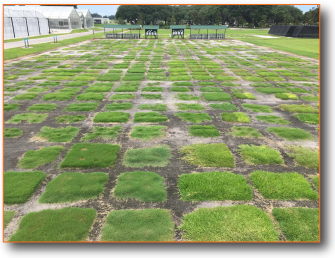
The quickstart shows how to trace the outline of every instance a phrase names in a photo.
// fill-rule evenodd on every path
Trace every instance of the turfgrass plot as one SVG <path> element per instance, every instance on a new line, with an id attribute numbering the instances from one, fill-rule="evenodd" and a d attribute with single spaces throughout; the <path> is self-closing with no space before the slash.
<path id="1" fill-rule="evenodd" d="M 234 158 L 231 153 L 226 144 L 220 143 L 216 144 L 195 144 L 182 147 L 180 152 L 185 155 L 181 158 L 191 165 L 196 165 L 202 167 L 235 167 Z"/>
<path id="2" fill-rule="evenodd" d="M 43 126 L 37 136 L 49 142 L 71 142 L 75 136 L 76 136 L 80 129 L 78 128 L 69 126 L 64 128 L 53 128 L 45 126 Z"/>
<path id="3" fill-rule="evenodd" d="M 105 225 L 103 226 L 101 240 L 104 241 L 173 241 L 173 236 L 174 224 L 172 221 L 168 210 L 156 209 L 146 209 L 142 210 L 118 210 L 112 211 L 108 214 Z"/>
<path id="4" fill-rule="evenodd" d="M 80 200 L 90 199 L 97 198 L 97 196 L 103 192 L 105 185 L 108 179 L 108 174 L 100 172 L 96 172 L 87 174 L 76 172 L 66 172 L 61 174 L 48 183 L 45 191 L 39 199 L 39 203 L 59 203 L 72 202 Z"/>
<path id="5" fill-rule="evenodd" d="M 298 128 L 279 127 L 270 127 L 266 130 L 277 135 L 289 141 L 304 140 L 312 140 L 313 138 L 313 136 L 309 133 L 302 129 Z"/>
<path id="6" fill-rule="evenodd" d="M 240 127 L 234 126 L 233 128 L 232 126 L 231 133 L 230 131 L 229 135 L 233 135 L 235 137 L 243 137 L 247 138 L 254 137 L 262 137 L 262 134 L 257 131 L 257 130 L 252 127 Z"/>
<path id="7" fill-rule="evenodd" d="M 93 120 L 94 123 L 124 123 L 128 121 L 130 114 L 125 112 L 101 112 L 96 115 Z"/>
<path id="8" fill-rule="evenodd" d="M 105 140 L 109 139 L 113 139 L 122 132 L 122 127 L 120 126 L 115 126 L 113 127 L 93 127 L 92 129 L 92 133 L 88 133 L 80 140 L 85 141 L 89 141 L 96 138 L 100 137 Z"/>
<path id="9" fill-rule="evenodd" d="M 168 120 L 167 116 L 164 115 L 156 112 L 137 112 L 134 117 L 134 121 L 135 123 L 142 122 L 164 122 Z"/>
<path id="10" fill-rule="evenodd" d="M 16 128 L 5 128 L 4 131 L 4 138 L 15 138 L 23 135 L 23 130 Z"/>
<path id="11" fill-rule="evenodd" d="M 236 112 L 232 113 L 222 113 L 221 116 L 223 121 L 229 122 L 233 122 L 250 123 L 250 117 L 246 114 L 242 112 Z"/>
<path id="12" fill-rule="evenodd" d="M 291 157 L 295 159 L 296 164 L 305 167 L 315 169 L 319 168 L 319 150 L 317 149 L 313 149 L 299 146 L 291 145 L 292 146 L 287 146 L 287 154 Z"/>
<path id="13" fill-rule="evenodd" d="M 143 202 L 158 202 L 165 201 L 167 197 L 167 193 L 165 189 L 164 178 L 153 172 L 134 171 L 136 172 L 127 172 L 123 173 L 118 177 L 116 186 L 113 193 L 116 199 L 136 199 Z"/>
<path id="14" fill-rule="evenodd" d="M 33 193 L 36 188 L 38 187 L 45 177 L 46 173 L 40 171 L 36 171 L 32 172 L 4 172 L 4 204 L 14 204 L 23 203 L 27 201 Z"/>
<path id="15" fill-rule="evenodd" d="M 62 168 L 69 167 L 95 168 L 96 167 L 106 167 L 113 166 L 117 157 L 117 154 L 121 146 L 117 145 L 94 143 L 75 143 L 71 148 L 60 165 Z"/>
<path id="16" fill-rule="evenodd" d="M 268 199 L 290 200 L 295 199 L 309 199 L 314 200 L 318 199 L 318 195 L 311 187 L 310 183 L 301 175 L 297 173 L 275 173 L 264 171 L 255 171 L 250 175 L 250 179 L 255 188 L 257 188 L 262 195 L 263 196 Z"/>
<path id="17" fill-rule="evenodd" d="M 183 120 L 184 121 L 188 121 L 194 123 L 201 123 L 205 121 L 211 121 L 211 117 L 206 113 L 175 113 L 175 116 L 177 116 Z"/>
<path id="18" fill-rule="evenodd" d="M 199 137 L 216 137 L 220 136 L 220 134 L 218 130 L 217 130 L 215 126 L 211 125 L 206 126 L 196 125 L 191 125 L 193 126 L 189 126 L 189 135 Z"/>
<path id="19" fill-rule="evenodd" d="M 151 140 L 155 138 L 160 138 L 165 136 L 166 134 L 165 130 L 168 128 L 165 126 L 151 125 L 153 126 L 134 126 L 133 129 L 130 134 L 131 138 L 143 140 Z"/>
<path id="20" fill-rule="evenodd" d="M 131 149 L 126 152 L 123 160 L 123 164 L 126 166 L 136 168 L 142 168 L 147 166 L 150 167 L 165 167 L 169 162 L 169 160 L 171 156 L 170 152 L 170 148 L 166 145 L 162 145 L 160 146 L 156 146 L 149 148 Z"/>
<path id="21" fill-rule="evenodd" d="M 178 186 L 182 201 L 197 201 L 220 200 L 252 200 L 252 192 L 251 188 L 247 183 L 246 179 L 241 175 L 236 175 L 232 173 L 228 172 L 203 172 L 205 173 L 183 174 L 181 175 L 178 181 Z"/>
<path id="22" fill-rule="evenodd" d="M 96 215 L 96 210 L 90 208 L 86 209 L 74 207 L 66 208 L 55 210 L 48 209 L 37 212 L 30 212 L 21 219 L 18 229 L 14 235 L 12 235 L 9 241 L 54 241 L 52 242 L 61 241 L 83 241 L 87 237 L 90 228 Z"/>
<path id="23" fill-rule="evenodd" d="M 257 146 L 253 145 L 239 145 L 240 150 L 238 150 L 241 155 L 243 160 L 248 164 L 252 165 L 261 164 L 284 164 L 284 160 L 282 158 L 280 154 L 277 150 L 271 148 L 266 145 Z"/>
<path id="24" fill-rule="evenodd" d="M 247 205 L 236 205 L 231 207 L 201 208 L 184 216 L 182 224 L 179 228 L 183 231 L 183 238 L 190 241 L 278 241 L 279 237 L 279 233 L 275 229 L 270 219 L 265 212 L 253 206 Z"/>

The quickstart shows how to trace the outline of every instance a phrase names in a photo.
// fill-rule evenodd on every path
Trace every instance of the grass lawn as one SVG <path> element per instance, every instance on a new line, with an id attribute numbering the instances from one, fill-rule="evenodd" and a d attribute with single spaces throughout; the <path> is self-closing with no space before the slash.
<path id="1" fill-rule="evenodd" d="M 4 111 L 15 111 L 19 109 L 19 105 L 17 103 L 11 104 L 4 103 Z"/>
<path id="2" fill-rule="evenodd" d="M 272 107 L 264 105 L 249 104 L 243 103 L 242 106 L 243 107 L 252 111 L 253 112 L 259 112 L 268 113 L 272 113 Z"/>
<path id="3" fill-rule="evenodd" d="M 79 167 L 88 168 L 105 167 L 109 167 L 114 165 L 120 146 L 116 145 L 97 143 L 75 143 L 71 148 L 60 165 L 61 168 L 70 167 L 74 168 Z"/>
<path id="4" fill-rule="evenodd" d="M 125 112 L 100 112 L 94 117 L 93 122 L 96 123 L 125 123 L 128 121 L 130 114 Z"/>
<path id="5" fill-rule="evenodd" d="M 9 223 L 12 219 L 14 217 L 15 213 L 14 211 L 4 211 L 4 228 L 6 228 Z"/>
<path id="6" fill-rule="evenodd" d="M 50 104 L 35 104 L 27 108 L 27 111 L 51 111 L 57 109 L 57 107 L 60 107 L 56 104 L 52 103 Z"/>
<path id="7" fill-rule="evenodd" d="M 180 118 L 184 121 L 188 121 L 194 123 L 201 123 L 205 121 L 211 121 L 211 117 L 206 113 L 175 113 L 175 117 L 176 116 Z"/>
<path id="8" fill-rule="evenodd" d="M 133 108 L 133 103 L 126 102 L 120 103 L 115 103 L 117 102 L 110 104 L 106 104 L 105 109 L 109 111 L 124 110 L 129 110 Z"/>
<path id="9" fill-rule="evenodd" d="M 152 125 L 150 126 L 134 126 L 133 129 L 130 134 L 131 138 L 143 140 L 151 140 L 155 138 L 161 138 L 165 136 L 167 127 L 166 126 Z"/>
<path id="10" fill-rule="evenodd" d="M 257 130 L 252 127 L 240 127 L 234 126 L 233 128 L 232 126 L 231 132 L 227 134 L 229 135 L 233 135 L 235 137 L 244 137 L 248 138 L 253 137 L 262 137 L 263 135 L 257 131 Z"/>
<path id="11" fill-rule="evenodd" d="M 124 93 L 118 93 L 120 94 L 115 94 L 109 99 L 112 100 L 119 100 L 134 99 L 135 97 L 135 95 L 134 94 Z"/>
<path id="12" fill-rule="evenodd" d="M 226 144 L 222 143 L 218 143 L 216 144 L 195 144 L 181 147 L 180 153 L 185 155 L 181 159 L 192 165 L 196 165 L 202 167 L 235 167 L 234 158 Z"/>
<path id="13" fill-rule="evenodd" d="M 203 105 L 199 104 L 191 104 L 179 103 L 174 104 L 178 107 L 178 110 L 184 110 L 182 111 L 190 110 L 201 111 L 205 109 L 205 107 Z"/>
<path id="14" fill-rule="evenodd" d="M 291 113 L 319 113 L 319 110 L 310 105 L 301 104 L 290 104 L 292 105 L 286 104 L 282 104 L 278 107 L 285 111 L 287 111 Z"/>
<path id="15" fill-rule="evenodd" d="M 183 238 L 189 241 L 279 241 L 279 234 L 275 229 L 269 216 L 263 211 L 256 207 L 249 205 L 236 205 L 231 207 L 200 208 L 193 212 L 185 215 L 184 216 L 181 226 L 179 227 L 183 232 Z"/>
<path id="16" fill-rule="evenodd" d="M 298 99 L 297 95 L 290 93 L 275 93 L 275 97 L 278 98 L 282 99 L 283 100 L 298 100 Z"/>
<path id="17" fill-rule="evenodd" d="M 32 172 L 4 172 L 4 204 L 14 204 L 23 203 L 27 201 L 46 176 L 46 173 L 39 171 Z"/>
<path id="18" fill-rule="evenodd" d="M 317 176 L 311 176 L 311 178 L 312 182 L 316 189 L 317 188 L 319 190 L 320 190 L 319 183 L 320 183 L 320 179 L 319 175 L 315 175 Z"/>
<path id="19" fill-rule="evenodd" d="M 102 101 L 104 98 L 104 94 L 102 93 L 85 93 L 77 95 L 76 99 L 74 100 L 79 101 L 91 101 L 89 100 L 96 101 Z"/>
<path id="20" fill-rule="evenodd" d="M 255 171 L 250 175 L 250 179 L 252 183 L 266 199 L 271 199 L 284 200 L 303 199 L 318 200 L 318 194 L 312 189 L 310 184 L 303 176 L 298 173 L 275 173 L 264 171 Z"/>
<path id="21" fill-rule="evenodd" d="M 276 134 L 276 135 L 285 139 L 289 141 L 306 140 L 313 140 L 314 138 L 311 134 L 302 129 L 298 128 L 280 127 L 270 127 L 266 130 L 269 132 Z"/>
<path id="22" fill-rule="evenodd" d="M 198 96 L 192 95 L 193 94 L 182 93 L 178 93 L 176 96 L 178 100 L 183 100 L 187 101 L 196 100 L 200 100 L 202 99 Z"/>
<path id="23" fill-rule="evenodd" d="M 210 107 L 214 109 L 217 109 L 225 111 L 235 111 L 239 109 L 233 104 L 225 102 L 226 103 L 214 104 L 209 104 Z"/>
<path id="24" fill-rule="evenodd" d="M 4 131 L 4 138 L 13 138 L 18 137 L 23 135 L 23 130 L 16 128 L 5 128 Z"/>
<path id="25" fill-rule="evenodd" d="M 79 128 L 69 126 L 64 128 L 53 128 L 46 126 L 42 127 L 40 132 L 36 135 L 42 138 L 49 142 L 71 142 L 80 130 Z"/>
<path id="26" fill-rule="evenodd" d="M 149 167 L 166 167 L 169 162 L 169 160 L 171 156 L 170 152 L 170 148 L 166 145 L 162 145 L 160 146 L 156 146 L 148 148 L 132 149 L 128 150 L 124 155 L 123 164 L 128 167 L 138 168 Z"/>
<path id="27" fill-rule="evenodd" d="M 9 241 L 51 241 L 55 242 L 60 241 L 84 241 L 88 235 L 88 234 L 96 215 L 96 210 L 90 208 L 86 209 L 74 207 L 64 208 L 56 210 L 47 209 L 37 212 L 30 212 L 21 219 L 18 230 L 11 237 Z"/>
<path id="28" fill-rule="evenodd" d="M 231 95 L 227 93 L 217 92 L 212 92 L 210 93 L 202 93 L 203 96 L 206 101 L 230 101 L 232 100 Z"/>
<path id="29" fill-rule="evenodd" d="M 67 105 L 65 109 L 63 111 L 69 112 L 84 111 L 92 111 L 96 109 L 98 107 L 99 103 L 97 102 L 88 102 L 84 103 L 74 103 Z"/>
<path id="30" fill-rule="evenodd" d="M 35 99 L 40 95 L 36 93 L 23 93 L 18 95 L 17 95 L 11 100 L 30 100 Z"/>
<path id="31" fill-rule="evenodd" d="M 319 114 L 307 114 L 302 113 L 294 115 L 302 122 L 310 124 L 319 124 Z"/>
<path id="32" fill-rule="evenodd" d="M 232 113 L 222 113 L 221 116 L 223 121 L 230 122 L 250 123 L 251 122 L 250 117 L 246 114 L 242 112 L 236 112 Z"/>
<path id="33" fill-rule="evenodd" d="M 188 127 L 189 129 L 189 135 L 199 137 L 216 137 L 220 136 L 220 134 L 216 127 L 212 125 L 203 126 L 199 125 L 193 125 Z"/>
<path id="34" fill-rule="evenodd" d="M 112 211 L 108 214 L 105 225 L 103 226 L 101 240 L 104 241 L 173 241 L 174 233 L 174 224 L 172 221 L 169 210 L 157 209 L 146 209 L 142 210 L 118 210 Z"/>
<path id="35" fill-rule="evenodd" d="M 55 118 L 57 123 L 73 123 L 85 120 L 87 118 L 83 115 L 63 115 Z"/>
<path id="36" fill-rule="evenodd" d="M 268 145 L 263 145 L 259 146 L 243 144 L 244 145 L 239 145 L 240 150 L 239 148 L 238 152 L 241 154 L 243 160 L 248 164 L 253 165 L 261 164 L 265 165 L 272 164 L 280 164 L 278 165 L 284 164 L 284 161 L 278 151 L 267 146 Z"/>
<path id="37" fill-rule="evenodd" d="M 142 97 L 145 99 L 162 99 L 162 95 L 160 94 L 141 94 L 141 98 Z"/>
<path id="38" fill-rule="evenodd" d="M 290 122 L 281 117 L 280 117 L 273 115 L 267 115 L 265 116 L 255 116 L 255 117 L 257 120 L 267 122 L 265 123 L 282 124 L 286 125 L 290 124 Z"/>
<path id="39" fill-rule="evenodd" d="M 178 186 L 182 201 L 187 201 L 230 200 L 252 200 L 252 189 L 247 183 L 246 179 L 241 175 L 237 175 L 230 172 L 204 172 L 202 173 L 182 174 L 179 178 L 178 182 Z"/>
<path id="40" fill-rule="evenodd" d="M 117 179 L 117 183 L 113 193 L 116 199 L 136 199 L 143 202 L 159 202 L 166 201 L 167 197 L 166 187 L 164 183 L 164 178 L 153 172 L 133 171 L 135 172 L 129 172 L 121 173 Z"/>
<path id="41" fill-rule="evenodd" d="M 134 121 L 135 123 L 144 122 L 165 122 L 168 120 L 167 116 L 156 112 L 139 112 L 135 114 L 133 122 Z"/>
<path id="42" fill-rule="evenodd" d="M 39 203 L 59 203 L 74 202 L 80 200 L 93 199 L 100 195 L 104 190 L 104 186 L 108 180 L 108 174 L 100 172 L 97 172 L 85 174 L 78 172 L 66 172 L 61 174 L 48 183 L 45 191 L 39 199 Z"/>
<path id="43" fill-rule="evenodd" d="M 19 160 L 18 165 L 21 168 L 28 169 L 32 169 L 41 166 L 45 165 L 55 160 L 60 153 L 64 148 L 65 147 L 59 146 L 52 146 L 48 147 L 43 147 L 38 150 L 30 150 L 25 153 L 23 157 Z"/>
<path id="44" fill-rule="evenodd" d="M 105 140 L 109 139 L 113 139 L 118 135 L 120 134 L 122 130 L 122 126 L 115 126 L 113 127 L 93 127 L 92 129 L 92 133 L 88 133 L 80 140 L 85 141 L 89 141 L 96 138 L 100 137 Z"/>
<path id="45" fill-rule="evenodd" d="M 274 208 L 272 211 L 272 215 L 274 216 L 275 220 L 279 222 L 279 226 L 288 241 L 319 241 L 319 209 L 307 208 Z"/>
<path id="46" fill-rule="evenodd" d="M 314 149 L 303 147 L 292 145 L 286 147 L 288 156 L 289 156 L 295 159 L 296 164 L 305 167 L 314 169 L 318 169 L 319 167 L 319 151 L 318 149 Z"/>

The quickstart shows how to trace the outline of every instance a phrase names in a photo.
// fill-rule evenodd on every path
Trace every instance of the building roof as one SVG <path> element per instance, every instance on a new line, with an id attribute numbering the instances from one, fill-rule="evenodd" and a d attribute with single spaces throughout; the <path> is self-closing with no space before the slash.
<path id="1" fill-rule="evenodd" d="M 88 15 L 86 14 L 90 14 L 90 13 L 88 9 L 74 9 L 78 12 L 76 13 L 80 13 L 85 17 Z"/>
<path id="2" fill-rule="evenodd" d="M 4 6 L 6 10 L 7 9 L 18 11 L 35 11 L 39 12 L 45 16 L 46 18 L 55 19 L 66 19 L 70 17 L 70 15 L 77 15 L 79 16 L 77 12 L 73 11 L 75 10 L 73 6 L 72 7 L 68 6 L 44 6 L 34 5 L 30 5 L 28 6 Z"/>
<path id="3" fill-rule="evenodd" d="M 22 17 L 32 17 L 43 18 L 47 18 L 41 13 L 36 11 L 28 10 L 18 10 L 4 9 L 4 17 L 11 17 L 15 18 Z"/>
<path id="4" fill-rule="evenodd" d="M 170 25 L 170 29 L 186 29 L 186 25 Z"/>
<path id="5" fill-rule="evenodd" d="M 159 25 L 145 25 L 144 24 L 143 29 L 159 29 Z"/>

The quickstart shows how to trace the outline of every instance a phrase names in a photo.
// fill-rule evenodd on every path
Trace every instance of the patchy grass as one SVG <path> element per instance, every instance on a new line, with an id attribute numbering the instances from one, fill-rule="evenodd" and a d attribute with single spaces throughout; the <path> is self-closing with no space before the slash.
<path id="1" fill-rule="evenodd" d="M 310 124 L 319 124 L 319 114 L 309 114 L 299 113 L 301 114 L 296 114 L 295 117 L 296 117 L 302 122 Z"/>
<path id="2" fill-rule="evenodd" d="M 89 141 L 96 138 L 100 137 L 105 140 L 109 139 L 113 139 L 118 135 L 120 134 L 120 131 L 122 131 L 122 126 L 116 126 L 112 127 L 93 127 L 92 131 L 94 132 L 90 133 L 87 133 L 86 136 L 81 139 L 83 141 Z"/>
<path id="3" fill-rule="evenodd" d="M 73 103 L 68 105 L 63 111 L 70 112 L 87 111 L 92 111 L 96 109 L 98 107 L 99 103 L 97 102 L 87 102 L 85 103 Z"/>
<path id="4" fill-rule="evenodd" d="M 301 99 L 307 101 L 315 102 L 319 102 L 319 96 L 316 96 L 311 95 L 307 96 L 301 96 Z"/>
<path id="5" fill-rule="evenodd" d="M 141 98 L 142 97 L 145 99 L 162 99 L 162 95 L 160 94 L 141 94 Z"/>
<path id="6" fill-rule="evenodd" d="M 84 241 L 88 235 L 96 215 L 96 210 L 92 209 L 86 209 L 74 207 L 69 207 L 56 210 L 48 209 L 37 212 L 30 212 L 21 219 L 18 230 L 11 237 L 8 241 L 50 241 L 54 242 L 61 241 Z"/>
<path id="7" fill-rule="evenodd" d="M 287 91 L 285 89 L 272 87 L 266 87 L 262 88 L 256 88 L 255 90 L 260 93 L 267 94 L 283 93 L 286 93 Z"/>
<path id="8" fill-rule="evenodd" d="M 167 106 L 166 104 L 162 104 L 156 103 L 158 104 L 140 104 L 138 107 L 138 109 L 144 110 L 161 111 L 167 111 Z"/>
<path id="9" fill-rule="evenodd" d="M 108 180 L 108 174 L 100 172 L 97 172 L 85 174 L 77 172 L 66 172 L 59 175 L 50 182 L 48 184 L 45 191 L 39 199 L 39 203 L 59 203 L 74 202 L 79 200 L 94 199 L 98 197 L 104 190 L 104 186 Z"/>
<path id="10" fill-rule="evenodd" d="M 10 104 L 4 103 L 4 111 L 17 111 L 19 109 L 19 105 L 17 103 L 13 104 Z"/>
<path id="11" fill-rule="evenodd" d="M 107 104 L 105 107 L 105 109 L 109 111 L 124 110 L 129 110 L 133 108 L 133 103 L 128 102 L 118 103 L 115 102 L 111 104 Z"/>
<path id="12" fill-rule="evenodd" d="M 85 120 L 86 118 L 86 116 L 82 115 L 63 115 L 55 118 L 57 123 L 73 123 Z"/>
<path id="13" fill-rule="evenodd" d="M 86 89 L 85 92 L 109 92 L 113 86 L 113 84 L 109 83 L 96 83 Z"/>
<path id="14" fill-rule="evenodd" d="M 43 147 L 38 150 L 30 150 L 25 153 L 23 157 L 19 160 L 18 165 L 20 168 L 29 169 L 33 169 L 37 167 L 45 165 L 55 160 L 60 153 L 64 148 L 65 147 L 59 146 L 52 146 L 48 147 Z"/>
<path id="15" fill-rule="evenodd" d="M 202 93 L 203 96 L 206 101 L 231 101 L 232 99 L 231 95 L 227 93 L 213 92 L 215 93 Z"/>
<path id="16" fill-rule="evenodd" d="M 48 115 L 49 114 L 44 114 L 28 113 L 24 113 L 22 114 L 18 114 L 14 116 L 9 120 L 8 119 L 7 123 L 21 123 L 22 121 L 26 121 L 29 123 L 40 123 L 46 119 Z"/>
<path id="17" fill-rule="evenodd" d="M 205 121 L 211 121 L 211 117 L 206 113 L 175 113 L 174 115 L 180 118 L 184 121 L 188 121 L 194 123 L 201 123 Z"/>
<path id="18" fill-rule="evenodd" d="M 290 122 L 281 117 L 276 116 L 272 115 L 268 115 L 266 116 L 255 116 L 256 119 L 260 121 L 263 121 L 267 123 L 282 124 L 286 125 L 291 124 Z"/>
<path id="19" fill-rule="evenodd" d="M 311 176 L 311 178 L 312 182 L 316 189 L 317 187 L 318 191 L 320 189 L 319 185 L 319 181 L 320 181 L 319 175 L 315 175 L 317 176 Z"/>
<path id="20" fill-rule="evenodd" d="M 100 112 L 94 117 L 93 122 L 96 123 L 124 123 L 128 121 L 130 114 L 125 112 Z"/>
<path id="21" fill-rule="evenodd" d="M 250 86 L 255 87 L 272 87 L 274 86 L 270 83 L 250 83 Z"/>
<path id="22" fill-rule="evenodd" d="M 134 115 L 134 120 L 132 120 L 136 123 L 141 122 L 166 122 L 168 119 L 169 118 L 165 115 L 155 112 L 139 112 Z"/>
<path id="23" fill-rule="evenodd" d="M 40 95 L 36 93 L 23 93 L 18 95 L 17 95 L 11 100 L 30 100 L 35 99 Z"/>
<path id="24" fill-rule="evenodd" d="M 243 137 L 247 138 L 254 137 L 262 137 L 263 135 L 257 131 L 257 130 L 252 127 L 238 127 L 234 126 L 233 128 L 232 126 L 231 132 L 227 134 L 229 135 L 233 135 L 235 137 Z"/>
<path id="25" fill-rule="evenodd" d="M 302 129 L 298 128 L 280 127 L 270 127 L 266 130 L 269 132 L 276 134 L 276 135 L 285 139 L 289 141 L 306 140 L 313 140 L 314 138 L 311 134 Z"/>
<path id="26" fill-rule="evenodd" d="M 172 83 L 172 86 L 183 86 L 190 87 L 194 86 L 193 83 L 189 82 L 176 82 Z"/>
<path id="27" fill-rule="evenodd" d="M 200 91 L 205 92 L 222 92 L 223 90 L 219 87 L 202 87 L 201 86 Z"/>
<path id="28" fill-rule="evenodd" d="M 66 101 L 71 99 L 71 98 L 76 94 L 72 92 L 63 92 L 59 93 L 51 93 L 45 94 L 41 100 L 50 101 Z"/>
<path id="29" fill-rule="evenodd" d="M 161 146 L 156 146 L 149 148 L 131 149 L 126 152 L 124 157 L 123 164 L 124 165 L 128 167 L 136 168 L 151 167 L 166 167 L 169 162 L 170 156 L 171 158 L 170 150 L 168 146 L 169 145 L 159 145 Z"/>
<path id="30" fill-rule="evenodd" d="M 297 95 L 290 93 L 276 93 L 275 96 L 277 98 L 279 98 L 283 100 L 298 100 L 298 99 Z"/>
<path id="31" fill-rule="evenodd" d="M 265 105 L 261 105 L 251 104 L 243 103 L 242 106 L 243 107 L 252 111 L 253 112 L 272 113 L 272 107 Z"/>
<path id="32" fill-rule="evenodd" d="M 233 113 L 222 113 L 221 116 L 223 121 L 229 122 L 233 122 L 249 123 L 251 122 L 250 117 L 246 114 L 242 112 L 235 112 Z"/>
<path id="33" fill-rule="evenodd" d="M 104 98 L 104 94 L 102 93 L 85 93 L 81 94 L 77 95 L 77 96 L 75 100 L 78 101 L 102 101 Z"/>
<path id="34" fill-rule="evenodd" d="M 116 186 L 113 193 L 116 199 L 136 199 L 143 202 L 159 202 L 166 201 L 167 197 L 166 187 L 164 183 L 164 178 L 153 172 L 133 171 L 135 172 L 129 172 L 121 173 L 118 177 Z"/>
<path id="35" fill-rule="evenodd" d="M 53 128 L 46 126 L 42 127 L 40 132 L 36 135 L 42 138 L 49 142 L 71 142 L 80 130 L 79 128 L 69 126 L 65 128 Z"/>
<path id="36" fill-rule="evenodd" d="M 102 233 L 101 240 L 104 241 L 173 241 L 174 233 L 174 224 L 169 213 L 169 210 L 157 209 L 145 209 L 143 210 L 119 210 L 111 211 L 106 218 L 106 222 L 102 229 Z"/>
<path id="37" fill-rule="evenodd" d="M 153 126 L 134 126 L 133 129 L 130 134 L 131 138 L 143 140 L 151 140 L 155 138 L 160 138 L 165 136 L 167 127 L 165 126 L 151 125 Z"/>
<path id="38" fill-rule="evenodd" d="M 115 94 L 109 99 L 112 100 L 119 100 L 134 99 L 135 97 L 135 95 L 133 94 L 121 93 L 119 94 Z"/>
<path id="39" fill-rule="evenodd" d="M 139 87 L 137 86 L 121 86 L 116 88 L 115 87 L 114 92 L 135 92 L 137 91 Z"/>
<path id="40" fill-rule="evenodd" d="M 5 128 L 4 131 L 4 138 L 15 138 L 23 135 L 23 130 L 16 128 Z"/>
<path id="41" fill-rule="evenodd" d="M 272 164 L 277 164 L 281 165 L 285 163 L 281 156 L 279 151 L 276 150 L 271 148 L 266 145 L 256 146 L 251 144 L 251 145 L 244 144 L 239 146 L 240 149 L 238 151 L 241 155 L 242 159 L 248 164 L 253 165 L 261 164 L 265 165 Z"/>
<path id="42" fill-rule="evenodd" d="M 288 241 L 319 241 L 319 209 L 307 208 L 274 208 L 272 211 L 272 215 L 274 216 L 275 220 L 279 222 L 279 226 Z"/>
<path id="43" fill-rule="evenodd" d="M 191 104 L 179 103 L 174 104 L 178 107 L 178 110 L 190 110 L 201 111 L 205 109 L 205 107 L 204 107 L 200 104 Z"/>
<path id="44" fill-rule="evenodd" d="M 279 241 L 279 234 L 275 229 L 271 220 L 265 212 L 256 207 L 249 205 L 236 205 L 231 207 L 200 208 L 191 213 L 184 215 L 182 223 L 179 229 L 183 231 L 183 238 L 189 241 Z"/>
<path id="45" fill-rule="evenodd" d="M 57 109 L 59 106 L 56 104 L 53 103 L 49 104 L 35 104 L 27 108 L 28 111 L 51 111 Z"/>
<path id="46" fill-rule="evenodd" d="M 303 147 L 292 145 L 286 147 L 287 151 L 287 155 L 295 159 L 296 164 L 305 167 L 313 169 L 319 169 L 319 151 L 318 149 L 314 149 Z"/>
<path id="47" fill-rule="evenodd" d="M 4 204 L 14 204 L 23 203 L 27 201 L 46 176 L 46 173 L 39 171 L 32 172 L 4 172 Z"/>
<path id="48" fill-rule="evenodd" d="M 314 200 L 318 199 L 318 194 L 312 189 L 310 184 L 303 176 L 298 173 L 275 173 L 264 171 L 255 171 L 250 175 L 250 179 L 252 183 L 265 198 L 269 199 L 284 200 L 303 199 L 307 199 Z"/>
<path id="49" fill-rule="evenodd" d="M 235 167 L 234 158 L 227 146 L 228 145 L 221 143 L 216 144 L 195 144 L 182 147 L 180 152 L 185 155 L 181 158 L 190 164 L 204 167 Z"/>
<path id="50" fill-rule="evenodd" d="M 171 86 L 170 91 L 175 92 L 189 92 L 192 91 L 188 88 L 184 87 L 172 87 Z"/>
<path id="51" fill-rule="evenodd" d="M 313 93 L 310 91 L 308 91 L 304 89 L 298 87 L 294 87 L 292 88 L 285 88 L 289 91 L 295 93 Z"/>
<path id="52" fill-rule="evenodd" d="M 75 143 L 71 148 L 60 165 L 60 168 L 71 167 L 95 168 L 100 167 L 110 167 L 114 165 L 120 146 L 116 145 L 96 143 Z"/>
<path id="53" fill-rule="evenodd" d="M 142 88 L 142 91 L 149 92 L 163 92 L 164 90 L 164 88 L 163 87 L 159 87 L 149 86 L 150 87 L 146 87 Z"/>
<path id="54" fill-rule="evenodd" d="M 229 103 L 221 103 L 219 104 L 209 104 L 210 107 L 214 109 L 217 109 L 225 111 L 235 111 L 239 109 L 233 104 Z"/>
<path id="55" fill-rule="evenodd" d="M 201 98 L 197 96 L 185 93 L 180 93 L 176 95 L 177 99 L 181 100 L 185 100 L 189 101 L 194 100 L 201 100 Z"/>
<path id="56" fill-rule="evenodd" d="M 189 135 L 199 137 L 216 137 L 220 136 L 220 134 L 218 130 L 217 130 L 215 126 L 211 125 L 204 126 L 198 125 L 193 125 L 188 127 L 189 129 Z"/>
<path id="57" fill-rule="evenodd" d="M 301 105 L 297 104 L 290 104 L 292 105 L 286 104 L 282 104 L 278 107 L 285 111 L 287 111 L 291 113 L 319 113 L 319 110 L 313 107 L 313 106 L 302 104 Z"/>
<path id="58" fill-rule="evenodd" d="M 183 201 L 208 201 L 231 200 L 252 200 L 252 189 L 247 183 L 246 179 L 241 175 L 237 175 L 230 172 L 218 172 L 208 172 L 187 174 L 183 174 L 179 177 L 178 184 L 179 192 Z"/>
<path id="59" fill-rule="evenodd" d="M 4 229 L 5 229 L 12 219 L 14 217 L 15 213 L 14 211 L 4 211 Z"/>

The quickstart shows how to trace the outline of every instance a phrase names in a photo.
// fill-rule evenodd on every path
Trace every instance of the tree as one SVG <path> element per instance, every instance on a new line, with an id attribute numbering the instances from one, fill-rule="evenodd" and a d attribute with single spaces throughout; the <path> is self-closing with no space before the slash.
<path id="1" fill-rule="evenodd" d="M 202 14 L 201 13 L 200 20 L 200 24 L 202 25 L 206 25 L 205 20 L 205 16 Z"/>
<path id="2" fill-rule="evenodd" d="M 307 12 L 305 18 L 305 22 L 310 25 L 313 25 L 314 23 L 313 16 L 312 12 Z"/>
<path id="3" fill-rule="evenodd" d="M 95 13 L 91 14 L 92 17 L 95 18 L 93 17 L 98 18 L 102 18 L 102 16 L 97 13 Z"/>
<path id="4" fill-rule="evenodd" d="M 263 29 L 266 25 L 267 21 L 267 16 L 266 15 L 262 15 L 261 24 L 261 25 Z"/>
<path id="5" fill-rule="evenodd" d="M 139 13 L 139 15 L 137 21 L 138 26 L 139 25 L 143 25 L 143 17 L 142 13 Z"/>
<path id="6" fill-rule="evenodd" d="M 218 11 L 216 15 L 216 16 L 215 22 L 218 26 L 219 24 L 222 20 L 222 16 L 220 11 Z"/>
<path id="7" fill-rule="evenodd" d="M 290 25 L 293 21 L 293 17 L 288 13 L 287 12 L 284 16 L 284 20 L 283 21 L 285 25 Z"/>
<path id="8" fill-rule="evenodd" d="M 167 20 L 167 25 L 170 26 L 171 24 L 171 20 L 170 16 Z"/>
<path id="9" fill-rule="evenodd" d="M 123 18 L 119 18 L 117 19 L 119 24 L 125 24 L 125 20 L 121 19 Z"/>
<path id="10" fill-rule="evenodd" d="M 176 20 L 174 16 L 175 15 L 172 15 L 171 20 L 171 25 L 175 25 Z"/>
<path id="11" fill-rule="evenodd" d="M 181 25 L 184 25 L 185 21 L 181 18 L 179 21 L 180 26 Z"/>
<path id="12" fill-rule="evenodd" d="M 150 25 L 153 25 L 153 22 L 151 20 Z"/>

